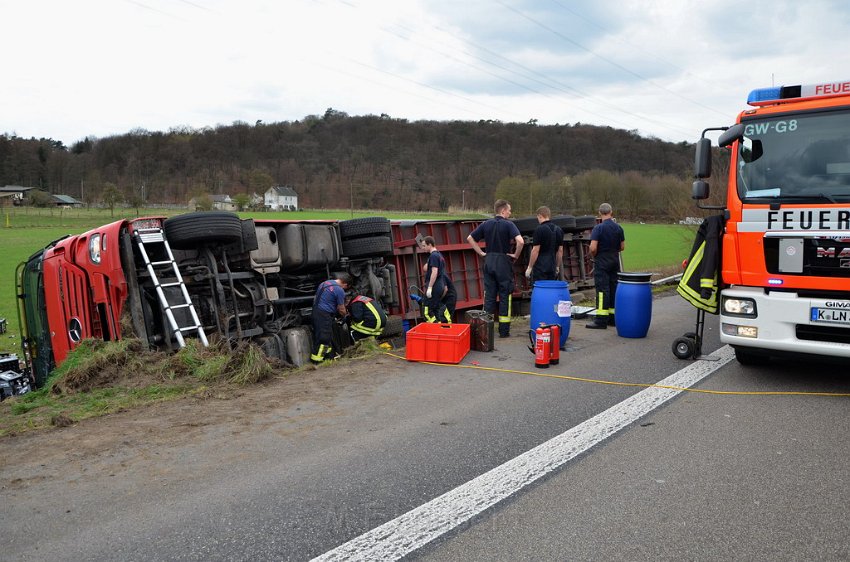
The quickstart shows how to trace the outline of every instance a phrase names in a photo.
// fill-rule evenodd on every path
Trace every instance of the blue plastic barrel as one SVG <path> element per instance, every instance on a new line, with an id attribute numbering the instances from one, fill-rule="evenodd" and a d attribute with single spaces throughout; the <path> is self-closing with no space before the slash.
<path id="1" fill-rule="evenodd" d="M 652 294 L 650 281 L 651 273 L 620 272 L 618 276 L 618 284 L 614 301 L 616 329 L 619 336 L 629 338 L 642 338 L 646 336 L 651 322 L 652 304 Z"/>
<path id="2" fill-rule="evenodd" d="M 534 340 L 534 331 L 542 324 L 560 324 L 560 347 L 564 346 L 570 331 L 571 317 L 568 311 L 572 304 L 567 282 L 554 280 L 542 280 L 534 282 L 531 298 L 530 323 L 529 327 L 532 334 L 532 340 Z"/>

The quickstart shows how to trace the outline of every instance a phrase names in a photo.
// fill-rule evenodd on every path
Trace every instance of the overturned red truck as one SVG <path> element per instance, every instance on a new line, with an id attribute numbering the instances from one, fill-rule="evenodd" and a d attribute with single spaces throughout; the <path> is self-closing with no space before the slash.
<path id="1" fill-rule="evenodd" d="M 205 345 L 211 333 L 232 340 L 252 340 L 268 354 L 300 366 L 309 358 L 311 309 L 316 286 L 340 270 L 353 275 L 355 291 L 381 301 L 390 315 L 386 335 L 401 334 L 404 320 L 412 321 L 420 313 L 409 297 L 421 283 L 423 255 L 416 239 L 432 235 L 446 259 L 447 269 L 458 293 L 457 313 L 483 306 L 482 263 L 465 238 L 482 220 L 416 221 L 391 221 L 381 216 L 338 221 L 302 221 L 243 219 L 232 213 L 214 211 L 116 221 L 84 233 L 58 239 L 17 267 L 16 279 L 23 352 L 36 388 L 45 382 L 49 373 L 86 337 L 113 341 L 132 334 L 157 349 L 172 350 L 182 347 L 187 337 L 199 338 Z M 563 270 L 572 290 L 592 287 L 592 264 L 587 246 L 595 217 L 562 215 L 553 219 L 565 232 Z M 528 249 L 515 265 L 516 282 L 515 299 L 521 314 L 532 289 L 523 275 L 528 259 Z M 535 218 L 515 220 L 523 235 L 530 235 L 538 223 Z"/>

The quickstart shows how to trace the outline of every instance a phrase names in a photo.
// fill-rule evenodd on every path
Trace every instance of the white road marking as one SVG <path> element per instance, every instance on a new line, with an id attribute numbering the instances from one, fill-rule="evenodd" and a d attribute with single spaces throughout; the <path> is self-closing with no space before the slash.
<path id="1" fill-rule="evenodd" d="M 360 561 L 397 560 L 418 549 L 518 491 L 626 427 L 682 392 L 681 390 L 650 387 L 521 455 L 438 497 L 317 557 L 315 561 Z M 689 388 L 734 359 L 733 349 L 727 345 L 712 354 L 718 361 L 697 361 L 657 383 L 661 386 Z"/>

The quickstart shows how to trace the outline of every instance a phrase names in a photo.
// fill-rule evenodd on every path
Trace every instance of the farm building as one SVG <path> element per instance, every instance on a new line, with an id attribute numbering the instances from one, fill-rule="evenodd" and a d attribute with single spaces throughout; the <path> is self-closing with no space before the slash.
<path id="1" fill-rule="evenodd" d="M 275 210 L 298 211 L 298 196 L 294 189 L 288 186 L 274 186 L 265 192 L 264 197 L 264 206 L 270 210 Z"/>

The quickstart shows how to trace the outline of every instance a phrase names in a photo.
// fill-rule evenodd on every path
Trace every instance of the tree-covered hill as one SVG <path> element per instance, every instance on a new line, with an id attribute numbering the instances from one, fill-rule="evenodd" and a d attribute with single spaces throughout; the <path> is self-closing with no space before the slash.
<path id="1" fill-rule="evenodd" d="M 407 121 L 383 116 L 351 116 L 329 108 L 324 114 L 292 122 L 246 124 L 241 122 L 204 129 L 173 129 L 167 132 L 131 131 L 126 134 L 104 138 L 88 138 L 69 147 L 50 139 L 25 139 L 10 135 L 0 136 L 0 183 L 39 187 L 51 193 L 72 195 L 89 203 L 100 203 L 103 193 L 114 185 L 128 201 L 183 203 L 201 194 L 261 194 L 272 185 L 290 185 L 298 192 L 301 207 L 444 210 L 450 207 L 489 208 L 495 196 L 513 196 L 515 210 L 525 212 L 542 203 L 564 211 L 591 212 L 600 198 L 611 200 L 628 214 L 652 216 L 665 213 L 660 198 L 681 190 L 686 199 L 692 164 L 693 146 L 640 137 L 635 132 L 582 124 L 541 126 L 533 123 Z"/>

